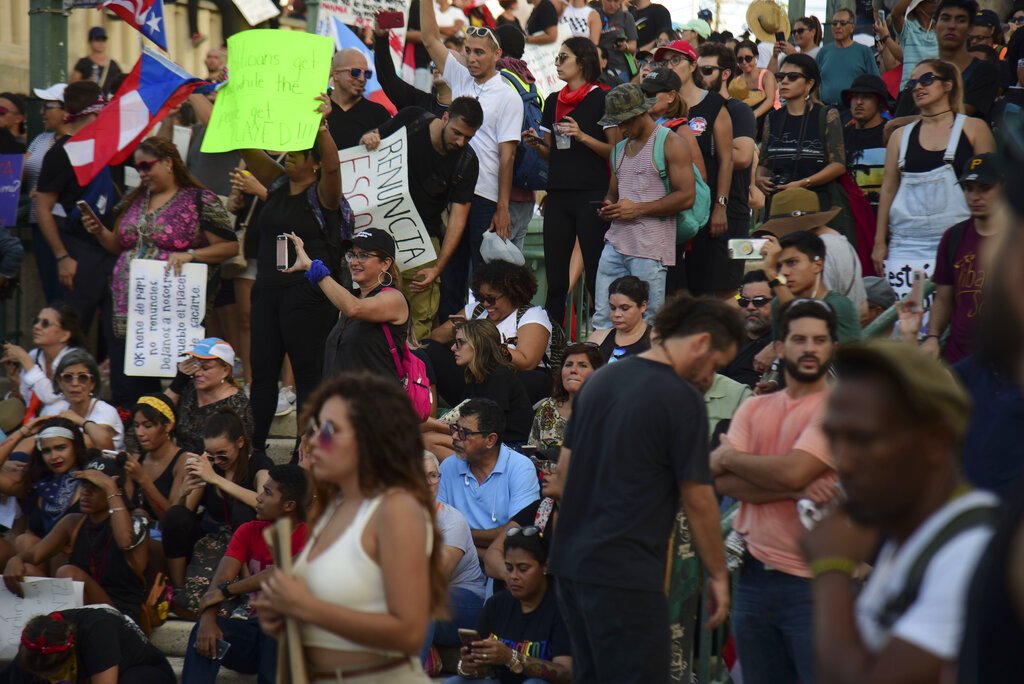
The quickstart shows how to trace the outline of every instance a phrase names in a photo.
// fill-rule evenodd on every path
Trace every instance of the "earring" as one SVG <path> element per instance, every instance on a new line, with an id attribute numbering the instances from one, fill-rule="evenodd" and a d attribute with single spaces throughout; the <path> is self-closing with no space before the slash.
<path id="1" fill-rule="evenodd" d="M 377 279 L 380 286 L 385 287 L 389 287 L 393 284 L 394 280 L 390 273 L 385 271 L 378 274 Z M 385 275 L 387 278 L 387 283 L 383 282 L 383 278 Z"/>

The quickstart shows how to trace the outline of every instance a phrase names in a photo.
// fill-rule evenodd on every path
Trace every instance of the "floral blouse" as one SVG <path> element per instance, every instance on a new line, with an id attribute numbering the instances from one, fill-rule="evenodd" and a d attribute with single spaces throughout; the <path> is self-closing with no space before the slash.
<path id="1" fill-rule="evenodd" d="M 536 410 L 528 444 L 543 449 L 558 446 L 562 444 L 567 421 L 559 412 L 556 400 L 549 397 L 540 402 Z"/>
<path id="2" fill-rule="evenodd" d="M 124 338 L 127 322 L 130 266 L 133 259 L 167 260 L 168 254 L 206 247 L 209 243 L 203 231 L 208 231 L 227 240 L 237 240 L 232 227 L 232 218 L 216 195 L 208 190 L 184 186 L 167 203 L 152 212 L 145 212 L 150 196 L 148 191 L 140 193 L 130 204 L 120 209 L 117 230 L 123 250 L 119 256 L 112 273 L 111 289 L 114 307 L 114 329 L 119 338 Z"/>

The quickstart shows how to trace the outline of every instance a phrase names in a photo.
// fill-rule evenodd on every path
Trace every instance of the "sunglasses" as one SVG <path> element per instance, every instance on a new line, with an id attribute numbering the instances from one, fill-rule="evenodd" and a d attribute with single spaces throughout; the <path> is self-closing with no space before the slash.
<path id="1" fill-rule="evenodd" d="M 937 76 L 932 72 L 928 72 L 917 78 L 908 80 L 906 87 L 907 90 L 914 90 L 919 85 L 923 87 L 931 86 L 936 80 L 941 81 L 945 81 L 949 80 Z"/>
<path id="2" fill-rule="evenodd" d="M 373 70 L 358 68 L 340 68 L 335 71 L 342 72 L 348 72 L 353 78 L 357 79 L 364 78 L 367 80 L 372 79 L 374 74 Z"/>
<path id="3" fill-rule="evenodd" d="M 834 20 L 829 23 L 833 27 L 844 27 L 853 24 L 853 22 L 848 20 Z"/>
<path id="4" fill-rule="evenodd" d="M 723 70 L 723 67 L 707 65 L 703 66 L 700 66 L 699 69 L 702 75 L 707 76 L 711 76 L 717 71 Z"/>
<path id="5" fill-rule="evenodd" d="M 470 37 L 489 38 L 496 46 L 500 47 L 500 43 L 498 40 L 496 35 L 492 29 L 485 27 L 474 27 L 472 26 L 466 29 L 466 34 Z"/>
<path id="6" fill-rule="evenodd" d="M 149 173 L 160 160 L 152 160 L 150 161 L 142 161 L 136 162 L 135 166 L 138 172 Z"/>
<path id="7" fill-rule="evenodd" d="M 748 298 L 737 295 L 736 300 L 740 307 L 746 309 L 751 303 L 757 308 L 761 308 L 771 303 L 772 298 L 764 296 L 757 296 L 752 298 Z"/>
<path id="8" fill-rule="evenodd" d="M 317 444 L 321 450 L 325 450 L 329 449 L 333 442 L 336 433 L 333 425 L 329 422 L 325 422 L 320 428 L 317 434 Z"/>
<path id="9" fill-rule="evenodd" d="M 474 299 L 479 303 L 486 307 L 489 306 L 494 306 L 498 300 L 504 295 L 500 294 L 491 296 L 485 296 L 481 294 L 477 293 L 473 293 Z"/>
<path id="10" fill-rule="evenodd" d="M 554 473 L 557 469 L 557 461 L 542 459 L 531 455 L 530 460 L 538 470 L 547 475 Z"/>
<path id="11" fill-rule="evenodd" d="M 792 34 L 797 35 L 802 35 L 807 32 L 811 30 L 810 29 L 804 28 L 796 28 L 791 31 Z"/>
<path id="12" fill-rule="evenodd" d="M 752 55 L 745 56 L 737 56 L 737 62 L 742 63 L 747 63 L 755 61 L 756 57 Z"/>
<path id="13" fill-rule="evenodd" d="M 56 323 L 47 319 L 39 317 L 36 317 L 33 321 L 33 326 L 39 325 L 43 330 L 48 329 L 52 325 L 56 325 Z"/>
<path id="14" fill-rule="evenodd" d="M 794 72 L 791 71 L 787 72 L 777 72 L 775 76 L 778 82 L 782 82 L 787 81 L 794 82 L 802 78 L 806 79 L 808 77 L 800 72 Z"/>
<path id="15" fill-rule="evenodd" d="M 790 304 L 790 308 L 797 305 L 808 303 L 812 303 L 821 307 L 825 310 L 831 313 L 834 313 L 833 309 L 828 303 L 823 300 L 810 298 L 802 298 L 793 300 Z"/>
<path id="16" fill-rule="evenodd" d="M 511 528 L 506 531 L 506 537 L 513 537 L 519 535 L 526 537 L 537 536 L 543 537 L 543 530 L 538 526 L 533 525 L 525 527 L 515 527 Z"/>
<path id="17" fill-rule="evenodd" d="M 84 385 L 93 381 L 93 375 L 88 373 L 63 373 L 59 376 L 61 383 L 68 385 L 75 383 L 82 385 Z"/>
<path id="18" fill-rule="evenodd" d="M 490 433 L 482 431 L 472 431 L 455 423 L 449 426 L 451 434 L 461 440 L 464 440 L 468 437 L 474 435 L 486 435 Z"/>
<path id="19" fill-rule="evenodd" d="M 1014 17 L 1010 19 L 1008 21 L 1009 24 L 1024 24 L 1024 17 Z"/>
<path id="20" fill-rule="evenodd" d="M 555 64 L 558 65 L 562 64 L 570 58 L 570 55 L 566 53 L 558 53 L 555 58 Z"/>

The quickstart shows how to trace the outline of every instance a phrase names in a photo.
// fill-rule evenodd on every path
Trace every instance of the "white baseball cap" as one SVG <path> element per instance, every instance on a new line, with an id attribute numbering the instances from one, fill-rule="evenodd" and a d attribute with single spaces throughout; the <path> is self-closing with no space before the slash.
<path id="1" fill-rule="evenodd" d="M 38 88 L 33 88 L 33 93 L 40 99 L 44 101 L 55 101 L 64 102 L 64 92 L 67 86 L 67 83 L 58 83 L 44 89 Z"/>

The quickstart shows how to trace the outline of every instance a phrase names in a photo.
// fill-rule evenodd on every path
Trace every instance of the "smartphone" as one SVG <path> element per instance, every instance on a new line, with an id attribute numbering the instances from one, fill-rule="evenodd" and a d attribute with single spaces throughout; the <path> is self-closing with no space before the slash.
<path id="1" fill-rule="evenodd" d="M 921 311 L 923 303 L 922 299 L 925 274 L 922 270 L 914 270 L 912 277 L 912 282 L 911 291 L 906 300 L 911 304 L 913 312 Z"/>
<path id="2" fill-rule="evenodd" d="M 883 24 L 886 23 L 887 15 L 887 13 L 885 9 L 880 9 L 878 12 L 878 17 L 879 19 Z"/>
<path id="3" fill-rule="evenodd" d="M 785 42 L 786 38 L 784 32 L 779 31 L 775 33 L 775 38 L 776 42 Z"/>
<path id="4" fill-rule="evenodd" d="M 482 640 L 482 638 L 476 630 L 461 628 L 457 630 L 459 638 L 462 644 L 467 647 L 471 647 L 473 642 Z"/>
<path id="5" fill-rule="evenodd" d="M 729 239 L 727 245 L 730 259 L 739 260 L 758 260 L 762 259 L 761 250 L 768 241 L 765 239 Z"/>
<path id="6" fill-rule="evenodd" d="M 403 27 L 405 23 L 403 12 L 399 11 L 381 11 L 376 14 L 377 25 L 379 29 L 393 29 Z"/>
<path id="7" fill-rule="evenodd" d="M 286 271 L 289 267 L 288 251 L 289 241 L 286 235 L 281 234 L 276 237 L 276 267 L 278 271 Z"/>
<path id="8" fill-rule="evenodd" d="M 216 643 L 217 647 L 215 656 L 215 660 L 222 660 L 224 656 L 225 656 L 231 645 L 230 643 L 225 641 L 222 639 L 218 639 Z"/>
<path id="9" fill-rule="evenodd" d="M 76 202 L 76 206 L 79 210 L 83 216 L 88 216 L 98 223 L 101 223 L 100 220 L 93 210 L 91 206 L 85 201 L 80 200 Z"/>

